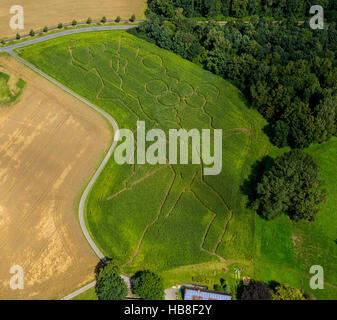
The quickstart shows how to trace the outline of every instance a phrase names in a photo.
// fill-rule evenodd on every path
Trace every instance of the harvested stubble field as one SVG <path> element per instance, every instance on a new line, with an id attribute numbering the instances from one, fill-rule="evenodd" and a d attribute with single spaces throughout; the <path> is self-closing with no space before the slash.
<path id="1" fill-rule="evenodd" d="M 26 85 L 18 101 L 10 106 L 0 104 L 0 254 L 1 258 L 0 269 L 0 299 L 54 299 L 62 296 L 93 279 L 93 272 L 97 259 L 83 237 L 78 221 L 77 208 L 81 192 L 95 170 L 111 142 L 112 136 L 111 130 L 105 120 L 86 106 L 11 58 L 0 56 L 0 71 L 9 76 L 9 84 L 13 86 L 20 78 L 25 81 Z M 21 265 L 24 270 L 24 290 L 11 290 L 9 284 L 11 276 L 10 269 L 13 265 Z"/>
<path id="2" fill-rule="evenodd" d="M 26 34 L 32 29 L 40 29 L 46 26 L 55 26 L 59 23 L 69 23 L 73 20 L 84 21 L 89 17 L 95 20 L 99 20 L 105 15 L 109 21 L 119 16 L 123 19 L 129 19 L 133 13 L 139 19 L 143 18 L 143 13 L 146 6 L 146 0 L 99 0 L 95 1 L 89 0 L 74 0 L 70 1 L 62 0 L 21 0 L 14 3 L 12 0 L 1 0 L 0 9 L 0 38 L 7 37 L 14 37 L 17 31 L 22 34 Z M 24 10 L 24 30 L 12 30 L 9 25 L 11 16 L 9 12 L 12 5 L 21 5 Z"/>
<path id="3" fill-rule="evenodd" d="M 145 120 L 147 129 L 158 127 L 167 132 L 171 128 L 200 129 L 223 128 L 223 170 L 219 176 L 202 176 L 200 165 L 128 165 L 120 166 L 111 159 L 91 191 L 87 209 L 87 224 L 94 239 L 107 255 L 118 257 L 124 265 L 124 272 L 130 272 L 146 267 L 163 273 L 178 267 L 198 264 L 219 262 L 226 266 L 225 258 L 245 266 L 246 273 L 251 275 L 254 250 L 254 213 L 245 208 L 245 200 L 239 189 L 252 164 L 267 152 L 269 144 L 261 129 L 266 123 L 257 112 L 248 108 L 239 91 L 229 83 L 191 63 L 124 32 L 106 32 L 102 32 L 63 37 L 21 49 L 22 56 L 45 72 L 109 113 L 116 119 L 120 127 L 136 130 L 136 120 Z"/>

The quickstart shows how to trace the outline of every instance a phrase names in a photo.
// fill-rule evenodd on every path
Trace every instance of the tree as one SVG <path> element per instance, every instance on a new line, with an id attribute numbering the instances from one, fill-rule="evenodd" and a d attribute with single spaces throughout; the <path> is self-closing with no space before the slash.
<path id="1" fill-rule="evenodd" d="M 31 29 L 29 33 L 29 35 L 33 37 L 34 35 L 35 37 L 35 33 L 33 29 Z"/>
<path id="2" fill-rule="evenodd" d="M 289 128 L 288 124 L 281 120 L 277 120 L 272 126 L 272 135 L 271 140 L 273 144 L 280 148 L 284 147 L 288 145 L 287 139 L 288 139 L 289 132 Z"/>
<path id="3" fill-rule="evenodd" d="M 129 21 L 130 19 L 130 22 L 134 22 L 136 20 L 136 16 L 134 14 L 130 17 Z"/>
<path id="4" fill-rule="evenodd" d="M 133 292 L 140 297 L 144 299 L 153 300 L 162 300 L 164 296 L 164 288 L 162 280 L 158 275 L 147 270 L 143 271 L 138 271 L 132 278 Z"/>
<path id="5" fill-rule="evenodd" d="M 310 106 L 302 101 L 300 101 L 299 97 L 296 97 L 294 102 L 287 108 L 282 116 L 286 121 L 290 129 L 290 135 L 288 138 L 289 145 L 294 148 L 307 148 L 311 143 L 315 142 L 315 137 L 317 128 L 315 122 L 315 118 L 311 111 Z"/>
<path id="6" fill-rule="evenodd" d="M 247 10 L 248 0 L 232 0 L 231 13 L 232 11 L 233 16 L 238 17 L 244 17 L 246 14 L 247 16 Z"/>
<path id="7" fill-rule="evenodd" d="M 77 25 L 77 21 L 75 20 L 72 21 L 72 26 L 73 26 Z"/>
<path id="8" fill-rule="evenodd" d="M 167 49 L 173 49 L 174 52 L 176 48 L 171 45 L 173 44 L 177 44 L 177 42 L 174 38 L 172 43 L 171 35 L 171 29 L 167 26 L 161 23 L 160 19 L 155 15 L 154 14 L 150 14 L 147 21 L 139 27 L 139 32 L 144 33 L 142 34 L 147 35 L 155 40 L 156 44 L 162 48 Z M 181 33 L 176 35 L 177 38 Z"/>
<path id="9" fill-rule="evenodd" d="M 107 20 L 105 16 L 103 16 L 101 20 L 102 23 L 106 23 Z"/>
<path id="10" fill-rule="evenodd" d="M 91 24 L 92 22 L 92 20 L 89 16 L 86 22 L 87 24 Z"/>
<path id="11" fill-rule="evenodd" d="M 175 9 L 174 5 L 173 5 L 172 1 L 168 0 L 148 0 L 148 5 L 150 10 L 160 16 L 162 16 L 170 18 L 174 17 Z"/>
<path id="12" fill-rule="evenodd" d="M 63 27 L 63 23 L 59 23 L 58 25 L 58 29 L 62 29 Z"/>
<path id="13" fill-rule="evenodd" d="M 16 38 L 18 41 L 21 37 L 19 33 L 16 34 Z"/>
<path id="14" fill-rule="evenodd" d="M 337 129 L 337 96 L 332 97 L 327 97 L 324 102 L 320 104 L 315 108 L 316 114 L 316 133 L 317 131 L 316 140 L 319 142 L 324 142 L 331 138 L 332 136 L 336 135 Z"/>
<path id="15" fill-rule="evenodd" d="M 117 18 L 115 20 L 116 23 L 119 23 L 121 21 L 121 17 L 119 16 L 117 16 Z"/>
<path id="16" fill-rule="evenodd" d="M 295 149 L 277 158 L 272 166 L 263 173 L 261 180 L 257 185 L 256 190 L 256 199 L 253 207 L 259 211 L 266 219 L 271 220 L 278 216 L 285 211 L 293 220 L 304 220 L 313 221 L 320 209 L 321 204 L 327 198 L 327 191 L 322 188 L 322 182 L 320 179 L 320 172 L 319 168 L 311 156 L 300 150 Z"/>
<path id="17" fill-rule="evenodd" d="M 46 32 L 44 33 L 48 32 L 48 27 L 46 25 L 43 29 L 43 32 Z"/>
<path id="18" fill-rule="evenodd" d="M 304 296 L 299 289 L 290 287 L 289 285 L 285 284 L 280 284 L 275 288 L 274 293 L 272 293 L 273 300 L 305 300 L 305 298 Z"/>
<path id="19" fill-rule="evenodd" d="M 120 271 L 118 267 L 114 261 L 108 261 L 104 266 L 100 268 L 97 278 L 97 281 L 95 290 L 99 300 L 124 300 L 128 293 L 128 288 L 126 282 L 122 279 L 120 275 Z"/>
<path id="20" fill-rule="evenodd" d="M 265 283 L 257 281 L 251 281 L 248 286 L 244 286 L 243 289 L 241 296 L 241 300 L 271 300 L 272 297 L 269 289 Z"/>
<path id="21" fill-rule="evenodd" d="M 214 0 L 210 1 L 205 1 L 204 5 L 207 12 L 206 15 L 211 18 L 211 17 L 218 16 L 220 13 L 221 15 L 221 1 L 219 0 Z"/>

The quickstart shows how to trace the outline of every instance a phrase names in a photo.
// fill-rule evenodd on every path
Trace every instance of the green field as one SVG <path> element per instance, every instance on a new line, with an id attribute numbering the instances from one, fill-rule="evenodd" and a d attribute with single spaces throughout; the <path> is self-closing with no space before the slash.
<path id="1" fill-rule="evenodd" d="M 93 287 L 86 291 L 73 298 L 72 300 L 96 300 L 98 299 L 95 291 L 95 287 Z"/>
<path id="2" fill-rule="evenodd" d="M 333 138 L 328 142 L 321 145 L 313 145 L 306 151 L 313 156 L 320 168 L 321 172 L 321 176 L 329 193 L 329 199 L 313 223 L 301 221 L 296 223 L 289 220 L 285 215 L 278 218 L 273 221 L 266 221 L 258 216 L 256 222 L 256 253 L 255 274 L 257 278 L 267 281 L 273 280 L 289 284 L 296 287 L 300 287 L 300 281 L 303 280 L 303 286 L 305 290 L 310 292 L 320 299 L 337 299 L 337 245 L 336 241 L 337 237 L 337 204 L 336 200 L 337 190 L 336 167 L 337 169 L 337 138 Z M 314 291 L 309 288 L 309 278 L 313 275 L 310 275 L 309 270 L 312 265 L 321 265 L 324 269 L 324 274 L 325 286 L 324 290 L 316 290 Z M 274 156 L 280 154 L 279 150 L 271 155 Z"/>
<path id="3" fill-rule="evenodd" d="M 10 77 L 7 73 L 0 72 L 0 107 L 3 106 L 7 106 L 17 101 L 17 100 L 20 96 L 21 95 L 25 85 L 25 82 L 21 79 L 18 80 L 15 84 L 14 88 L 11 88 L 9 84 Z"/>
<path id="4" fill-rule="evenodd" d="M 93 188 L 86 207 L 87 225 L 95 241 L 107 256 L 117 257 L 124 266 L 124 272 L 130 274 L 138 269 L 148 268 L 161 274 L 167 286 L 180 282 L 192 282 L 213 285 L 223 277 L 230 283 L 235 282 L 234 269 L 242 269 L 242 274 L 267 281 L 274 280 L 283 281 L 298 287 L 300 278 L 309 276 L 308 265 L 317 264 L 314 254 L 322 254 L 327 267 L 327 281 L 336 285 L 336 277 L 332 270 L 336 270 L 336 245 L 332 240 L 337 237 L 334 221 L 336 217 L 335 204 L 331 196 L 328 204 L 315 223 L 292 223 L 285 216 L 272 222 L 266 222 L 246 208 L 247 198 L 242 193 L 240 188 L 250 173 L 252 165 L 270 152 L 272 148 L 262 130 L 266 123 L 264 119 L 247 105 L 241 92 L 228 82 L 173 54 L 124 32 L 104 31 L 65 37 L 30 46 L 21 50 L 22 57 L 113 116 L 121 127 L 136 131 L 136 120 L 145 120 L 147 129 L 160 128 L 167 132 L 170 128 L 199 129 L 215 128 L 223 130 L 223 168 L 221 174 L 214 176 L 203 176 L 201 165 L 118 165 L 111 159 Z M 330 192 L 336 192 L 336 182 L 330 170 L 336 167 L 336 140 L 331 143 L 309 149 L 320 165 Z M 331 286 L 324 293 L 314 294 L 320 297 L 336 297 L 337 289 Z"/>

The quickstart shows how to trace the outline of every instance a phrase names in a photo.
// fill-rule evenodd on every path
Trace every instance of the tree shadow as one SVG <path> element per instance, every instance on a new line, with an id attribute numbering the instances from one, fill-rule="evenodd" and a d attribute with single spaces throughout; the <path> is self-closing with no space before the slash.
<path id="1" fill-rule="evenodd" d="M 252 209 L 254 203 L 257 198 L 257 186 L 261 181 L 262 176 L 265 172 L 271 168 L 274 162 L 274 159 L 269 156 L 265 156 L 262 160 L 258 161 L 252 166 L 250 175 L 249 175 L 247 179 L 244 180 L 242 185 L 241 185 L 240 189 L 243 194 L 248 196 L 248 200 L 247 207 L 251 209 Z"/>
<path id="2" fill-rule="evenodd" d="M 273 291 L 275 291 L 276 287 L 280 285 L 280 284 L 279 282 L 274 280 L 270 280 L 267 284 L 269 288 Z"/>
<path id="3" fill-rule="evenodd" d="M 268 123 L 268 124 L 263 127 L 262 130 L 264 133 L 268 138 L 270 142 L 271 143 L 273 144 L 272 140 L 273 132 L 274 134 L 271 124 Z"/>
<path id="4" fill-rule="evenodd" d="M 221 278 L 220 280 L 220 284 L 214 284 L 213 286 L 213 290 L 220 292 L 223 292 L 228 293 L 228 285 L 225 279 Z"/>
<path id="5" fill-rule="evenodd" d="M 237 286 L 236 295 L 236 299 L 239 300 L 240 300 L 243 292 L 244 288 L 243 280 L 240 280 Z"/>

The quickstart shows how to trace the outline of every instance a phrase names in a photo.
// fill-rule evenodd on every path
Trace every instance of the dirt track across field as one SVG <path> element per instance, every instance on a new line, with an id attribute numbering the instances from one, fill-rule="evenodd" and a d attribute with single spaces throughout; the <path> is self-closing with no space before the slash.
<path id="1" fill-rule="evenodd" d="M 98 260 L 85 240 L 79 225 L 77 211 L 80 195 L 111 143 L 113 134 L 107 122 L 100 115 L 13 59 L 0 56 L 0 70 L 9 74 L 14 78 L 20 77 L 28 82 L 19 103 L 10 107 L 0 107 L 0 295 L 0 299 L 50 299 L 59 298 L 93 279 L 93 271 Z M 9 284 L 11 276 L 9 272 L 12 265 L 21 265 L 24 270 L 24 290 L 11 290 Z"/>
<path id="2" fill-rule="evenodd" d="M 50 27 L 56 25 L 61 22 L 64 23 L 70 23 L 72 20 L 83 21 L 90 17 L 93 19 L 98 20 L 105 16 L 109 20 L 115 19 L 118 15 L 123 19 L 129 19 L 133 13 L 137 19 L 142 18 L 144 10 L 146 6 L 146 0 L 72 0 L 68 1 L 64 0 L 19 0 L 14 2 L 13 0 L 1 0 L 0 7 L 0 37 L 14 37 L 18 31 L 21 34 L 26 34 L 32 29 L 42 28 L 46 25 Z M 24 10 L 24 30 L 12 30 L 9 25 L 10 18 L 12 17 L 9 12 L 12 5 L 21 5 Z"/>

